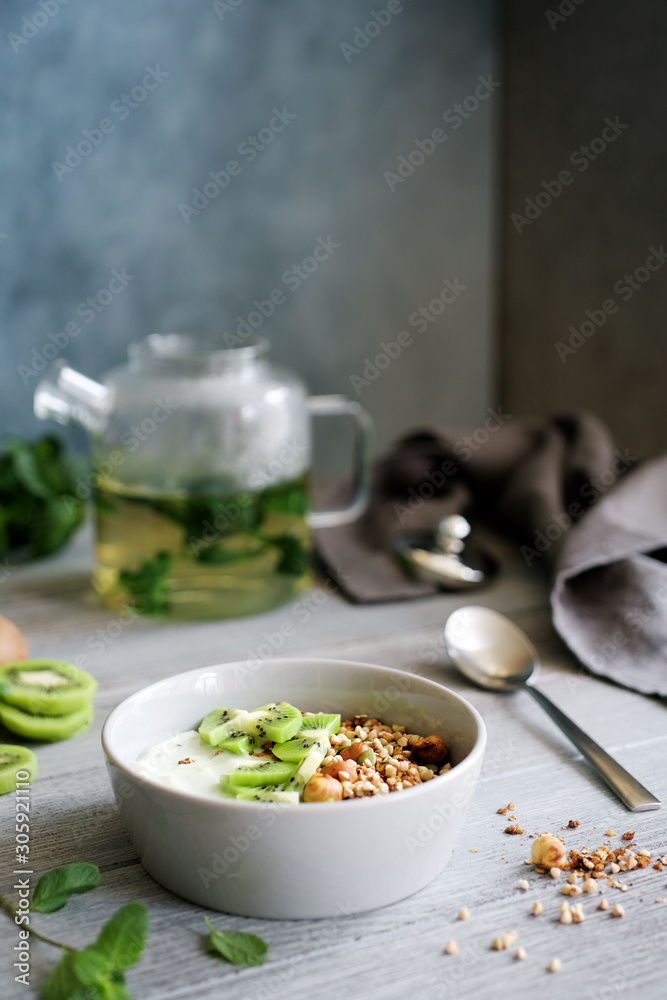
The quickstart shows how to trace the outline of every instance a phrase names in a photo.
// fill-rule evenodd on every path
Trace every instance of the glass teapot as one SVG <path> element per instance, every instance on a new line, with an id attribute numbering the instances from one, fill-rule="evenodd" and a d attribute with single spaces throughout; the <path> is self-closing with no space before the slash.
<path id="1" fill-rule="evenodd" d="M 128 347 L 129 363 L 109 372 L 101 385 L 57 361 L 36 388 L 34 406 L 37 417 L 83 426 L 91 435 L 96 528 L 94 586 L 105 602 L 116 608 L 129 606 L 142 613 L 183 619 L 228 618 L 265 611 L 289 601 L 309 580 L 311 529 L 353 521 L 367 506 L 372 445 L 372 423 L 360 404 L 340 396 L 307 397 L 305 386 L 296 375 L 267 361 L 268 343 L 263 338 L 226 348 L 218 337 L 189 334 L 156 334 Z M 312 415 L 345 416 L 355 425 L 354 494 L 349 506 L 338 510 L 311 512 L 308 495 Z"/>

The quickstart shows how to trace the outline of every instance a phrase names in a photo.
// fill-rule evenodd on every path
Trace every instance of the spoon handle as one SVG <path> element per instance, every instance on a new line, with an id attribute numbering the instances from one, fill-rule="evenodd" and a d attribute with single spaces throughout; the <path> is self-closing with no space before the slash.
<path id="1" fill-rule="evenodd" d="M 527 684 L 527 690 L 565 734 L 630 810 L 636 812 L 660 809 L 661 802 L 633 777 L 598 744 L 566 715 L 544 694 L 532 684 Z"/>

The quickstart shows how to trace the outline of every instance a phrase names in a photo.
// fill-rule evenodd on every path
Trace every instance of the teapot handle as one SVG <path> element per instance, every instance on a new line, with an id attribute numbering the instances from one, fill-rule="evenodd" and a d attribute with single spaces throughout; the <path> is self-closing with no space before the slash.
<path id="1" fill-rule="evenodd" d="M 354 485 L 353 498 L 348 506 L 335 510 L 310 512 L 308 516 L 308 524 L 314 528 L 325 528 L 349 523 L 355 520 L 365 511 L 369 500 L 372 469 L 373 443 L 373 424 L 370 415 L 360 404 L 341 395 L 310 396 L 306 402 L 309 413 L 313 416 L 345 416 L 353 421 L 355 435 L 354 442 Z"/>

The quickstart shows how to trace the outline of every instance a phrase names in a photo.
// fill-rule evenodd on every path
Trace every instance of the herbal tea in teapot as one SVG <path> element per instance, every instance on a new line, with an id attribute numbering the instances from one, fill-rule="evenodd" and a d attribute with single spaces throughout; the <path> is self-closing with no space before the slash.
<path id="1" fill-rule="evenodd" d="M 309 580 L 310 532 L 305 519 L 308 508 L 307 476 L 303 476 L 256 491 L 233 493 L 190 492 L 186 494 L 147 493 L 106 480 L 98 481 L 95 499 L 97 532 L 94 586 L 107 603 L 120 607 L 125 605 L 155 616 L 192 617 L 236 617 L 264 611 L 289 601 Z"/>

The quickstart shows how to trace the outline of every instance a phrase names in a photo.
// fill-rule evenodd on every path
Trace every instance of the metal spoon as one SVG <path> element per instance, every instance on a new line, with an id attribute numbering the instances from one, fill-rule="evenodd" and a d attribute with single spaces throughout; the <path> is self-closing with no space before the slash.
<path id="1" fill-rule="evenodd" d="M 661 802 L 623 768 L 585 732 L 581 729 L 538 689 L 532 682 L 539 669 L 539 662 L 536 650 L 525 634 L 512 622 L 498 612 L 479 606 L 468 606 L 456 610 L 447 620 L 444 631 L 445 644 L 449 657 L 462 674 L 483 688 L 498 691 L 515 691 L 523 688 L 529 692 L 630 810 L 636 812 L 660 809 Z"/>

